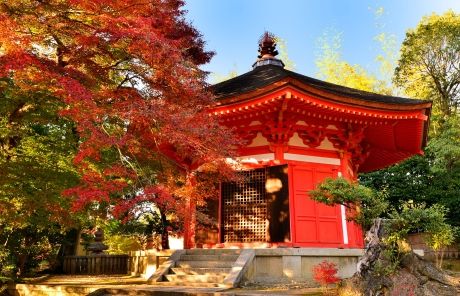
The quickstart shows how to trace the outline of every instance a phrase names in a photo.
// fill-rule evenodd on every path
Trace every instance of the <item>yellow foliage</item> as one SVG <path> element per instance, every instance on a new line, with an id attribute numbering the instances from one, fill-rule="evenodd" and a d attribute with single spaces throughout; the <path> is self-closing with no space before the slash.
<path id="1" fill-rule="evenodd" d="M 284 65 L 285 65 L 285 69 L 293 71 L 295 70 L 295 63 L 290 59 L 288 55 L 287 44 L 285 40 L 279 37 L 277 37 L 275 38 L 277 46 L 279 50 L 279 54 L 278 58 L 283 61 Z"/>
<path id="2" fill-rule="evenodd" d="M 126 254 L 130 251 L 134 251 L 143 249 L 143 247 L 141 243 L 138 238 L 129 236 L 117 235 L 114 235 L 110 236 L 106 236 L 104 242 L 109 248 L 107 252 L 107 253 L 112 254 Z"/>
<path id="3" fill-rule="evenodd" d="M 341 38 L 339 33 L 331 37 L 326 33 L 319 41 L 320 49 L 321 50 L 316 61 L 316 64 L 319 70 L 318 74 L 319 78 L 332 83 L 360 90 L 385 94 L 392 94 L 392 89 L 388 87 L 385 81 L 379 80 L 376 76 L 369 73 L 362 67 L 356 64 L 354 65 L 342 60 L 340 53 L 341 43 Z M 380 56 L 381 61 L 386 59 L 382 56 Z"/>
<path id="4" fill-rule="evenodd" d="M 409 243 L 404 239 L 398 241 L 398 248 L 400 253 L 407 253 L 411 251 L 412 251 L 412 249 Z"/>

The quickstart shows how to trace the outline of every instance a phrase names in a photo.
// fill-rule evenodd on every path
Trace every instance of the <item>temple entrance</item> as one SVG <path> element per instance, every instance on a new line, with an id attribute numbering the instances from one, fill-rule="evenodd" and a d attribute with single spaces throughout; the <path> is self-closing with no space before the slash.
<path id="1" fill-rule="evenodd" d="M 223 183 L 221 191 L 222 203 L 222 215 L 221 238 L 222 242 L 231 243 L 274 242 L 284 242 L 290 240 L 289 203 L 289 197 L 287 165 L 282 165 L 240 172 L 242 178 L 242 182 L 233 182 Z"/>
<path id="2" fill-rule="evenodd" d="M 312 166 L 302 166 L 292 166 L 293 210 L 295 231 L 294 236 L 294 243 L 298 243 L 304 245 L 325 245 L 330 244 L 335 245 L 343 243 L 342 226 L 340 206 L 329 206 L 316 202 L 309 197 L 308 192 L 313 189 L 318 184 L 328 177 L 334 178 L 337 174 L 337 170 L 330 166 L 322 166 L 318 165 Z"/>
<path id="3" fill-rule="evenodd" d="M 344 237 L 346 232 L 340 206 L 329 206 L 313 201 L 307 193 L 327 177 L 337 177 L 338 166 L 322 164 L 291 164 L 268 167 L 240 172 L 242 181 L 236 182 L 223 183 L 221 189 L 221 243 L 253 243 L 257 242 L 290 243 L 300 246 L 336 246 L 346 244 Z"/>

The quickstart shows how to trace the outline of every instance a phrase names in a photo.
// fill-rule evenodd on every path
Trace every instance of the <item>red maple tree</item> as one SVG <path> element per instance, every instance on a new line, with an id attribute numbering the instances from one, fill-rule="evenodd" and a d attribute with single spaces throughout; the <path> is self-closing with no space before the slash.
<path id="1" fill-rule="evenodd" d="M 148 201 L 156 204 L 162 210 L 175 209 L 179 215 L 187 216 L 188 208 L 184 207 L 184 200 L 200 202 L 205 195 L 212 195 L 211 190 L 196 192 L 205 186 L 197 186 L 196 171 L 212 171 L 216 177 L 231 172 L 222 159 L 231 155 L 235 145 L 232 135 L 207 114 L 206 107 L 213 103 L 212 95 L 206 91 L 205 74 L 198 67 L 209 61 L 213 53 L 204 50 L 204 42 L 199 33 L 184 19 L 183 0 L 31 0 L 3 1 L 0 5 L 0 76 L 12 78 L 16 85 L 25 91 L 46 92 L 67 104 L 60 114 L 73 120 L 80 139 L 78 152 L 74 162 L 81 172 L 81 185 L 66 190 L 65 195 L 72 197 L 74 211 L 94 206 L 112 205 L 112 213 L 125 217 L 136 204 Z"/>

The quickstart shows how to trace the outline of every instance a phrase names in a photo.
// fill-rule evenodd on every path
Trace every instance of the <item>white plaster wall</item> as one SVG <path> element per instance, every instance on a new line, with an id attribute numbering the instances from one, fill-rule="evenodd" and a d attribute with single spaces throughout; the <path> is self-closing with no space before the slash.
<path id="1" fill-rule="evenodd" d="M 268 161 L 273 160 L 275 159 L 274 154 L 275 153 L 267 153 L 263 154 L 251 155 L 246 156 L 242 156 L 237 158 L 239 162 L 244 163 L 256 163 L 259 161 Z"/>
<path id="2" fill-rule="evenodd" d="M 251 147 L 264 146 L 269 145 L 269 143 L 265 137 L 264 138 L 262 134 L 260 131 L 257 135 L 247 147 Z"/>
<path id="3" fill-rule="evenodd" d="M 322 157 L 306 155 L 295 154 L 291 153 L 284 153 L 284 158 L 287 160 L 301 161 L 305 162 L 316 163 L 327 164 L 336 165 L 340 165 L 340 159 L 336 158 Z"/>
<path id="4" fill-rule="evenodd" d="M 289 140 L 288 144 L 292 146 L 308 147 L 308 146 L 304 144 L 302 140 L 299 136 L 297 132 L 295 132 L 291 138 Z"/>
<path id="5" fill-rule="evenodd" d="M 331 150 L 336 150 L 338 149 L 334 148 L 332 143 L 326 138 L 322 141 L 322 142 L 319 147 L 317 147 L 318 149 Z"/>

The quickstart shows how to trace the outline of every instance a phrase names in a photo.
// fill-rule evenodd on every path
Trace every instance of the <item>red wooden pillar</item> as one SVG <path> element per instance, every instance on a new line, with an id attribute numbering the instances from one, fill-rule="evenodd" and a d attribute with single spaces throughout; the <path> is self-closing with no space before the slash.
<path id="1" fill-rule="evenodd" d="M 355 214 L 353 209 L 347 209 L 344 211 L 345 215 L 346 225 L 346 229 L 348 240 L 348 247 L 362 247 L 363 243 L 361 227 L 355 222 L 346 220 L 346 216 L 353 215 Z M 351 154 L 345 150 L 342 154 L 341 164 L 342 176 L 346 179 L 351 182 L 357 182 L 357 178 L 355 173 L 350 173 L 350 166 L 354 164 L 351 163 Z"/>
<path id="2" fill-rule="evenodd" d="M 344 152 L 341 152 L 341 169 L 342 177 L 347 180 L 351 181 L 351 177 L 349 173 L 350 158 L 350 154 L 346 151 L 342 151 Z"/>
<path id="3" fill-rule="evenodd" d="M 285 152 L 287 147 L 286 146 L 285 144 L 272 144 L 271 147 L 274 153 L 274 157 L 276 161 L 283 162 L 284 160 L 284 152 Z"/>
<path id="4" fill-rule="evenodd" d="M 195 198 L 192 193 L 192 196 L 187 196 L 185 204 L 184 227 L 184 249 L 190 249 L 195 247 L 195 240 L 196 218 L 196 202 Z M 195 186 L 196 181 L 195 176 L 192 172 L 187 172 L 186 181 L 186 186 L 190 188 L 190 187 Z"/>

